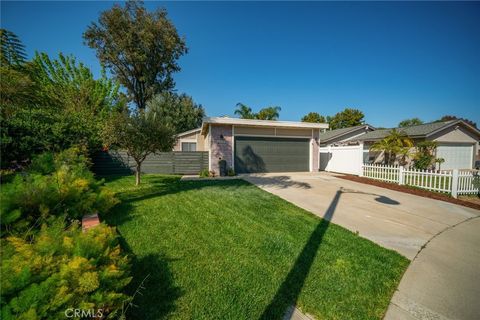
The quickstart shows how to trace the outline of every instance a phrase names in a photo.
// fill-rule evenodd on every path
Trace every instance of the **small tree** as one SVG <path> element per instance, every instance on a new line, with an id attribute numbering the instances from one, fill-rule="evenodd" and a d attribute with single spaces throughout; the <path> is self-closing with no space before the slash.
<path id="1" fill-rule="evenodd" d="M 303 117 L 302 117 L 301 121 L 303 122 L 316 123 L 325 123 L 326 121 L 325 117 L 316 112 L 309 112 L 308 114 Z"/>
<path id="2" fill-rule="evenodd" d="M 436 158 L 435 161 L 435 163 L 438 163 L 438 170 L 441 170 L 441 164 L 445 162 L 445 159 L 443 158 Z"/>
<path id="3" fill-rule="evenodd" d="M 133 158 L 136 164 L 136 185 L 140 185 L 141 175 L 141 165 L 147 156 L 154 153 L 164 151 L 171 151 L 175 142 L 174 131 L 171 127 L 166 125 L 155 109 L 151 108 L 147 108 L 144 112 L 138 111 L 131 114 L 124 113 L 120 113 L 111 118 L 105 127 L 103 134 L 105 143 L 109 146 L 112 145 L 126 150 L 127 154 Z"/>
<path id="4" fill-rule="evenodd" d="M 437 147 L 437 143 L 434 141 L 423 141 L 418 143 L 415 147 L 416 151 L 414 155 L 414 167 L 418 169 L 423 170 L 427 169 L 432 166 L 435 162 L 435 151 Z"/>
<path id="5" fill-rule="evenodd" d="M 409 150 L 413 146 L 413 142 L 408 136 L 405 132 L 392 129 L 387 137 L 374 143 L 370 149 L 374 151 L 384 151 L 384 160 L 386 164 L 394 164 L 398 154 L 399 154 L 405 157 L 408 156 Z"/>

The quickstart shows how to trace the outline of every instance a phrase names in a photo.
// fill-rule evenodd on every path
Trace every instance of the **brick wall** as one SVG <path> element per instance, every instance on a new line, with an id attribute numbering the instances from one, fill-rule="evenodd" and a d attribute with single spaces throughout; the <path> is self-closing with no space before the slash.
<path id="1" fill-rule="evenodd" d="M 232 167 L 232 152 L 233 148 L 232 129 L 232 125 L 222 125 L 212 124 L 210 128 L 211 144 L 211 151 L 210 156 L 211 170 L 215 171 L 216 174 L 219 174 L 219 166 L 218 162 L 221 158 L 227 161 L 227 168 Z"/>

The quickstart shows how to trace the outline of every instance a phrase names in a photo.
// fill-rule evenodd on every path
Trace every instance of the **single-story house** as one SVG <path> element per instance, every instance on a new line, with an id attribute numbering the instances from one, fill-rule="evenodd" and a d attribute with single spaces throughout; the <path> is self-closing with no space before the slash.
<path id="1" fill-rule="evenodd" d="M 236 173 L 268 172 L 313 172 L 319 170 L 319 134 L 329 127 L 327 123 L 316 123 L 243 119 L 224 117 L 211 117 L 204 119 L 202 127 L 177 135 L 178 141 L 174 150 L 194 151 L 209 151 L 209 170 L 219 173 L 219 160 L 225 160 L 228 168 L 234 168 Z"/>
<path id="2" fill-rule="evenodd" d="M 203 137 L 201 134 L 201 127 L 195 129 L 184 132 L 177 134 L 177 140 L 175 145 L 172 151 L 203 151 L 204 144 Z"/>
<path id="3" fill-rule="evenodd" d="M 321 142 L 320 147 L 334 146 L 339 145 L 345 145 L 358 144 L 358 138 L 363 135 L 371 131 L 375 131 L 374 127 L 368 124 L 364 124 L 362 125 L 345 128 L 331 130 L 327 130 L 321 133 L 320 134 L 319 138 Z"/>
<path id="4" fill-rule="evenodd" d="M 436 141 L 438 145 L 436 151 L 436 158 L 442 158 L 446 161 L 440 165 L 442 169 L 472 169 L 479 150 L 480 131 L 476 128 L 461 120 L 449 120 L 451 121 L 435 122 L 402 128 L 395 128 L 399 131 L 402 131 L 410 137 L 414 143 L 427 140 Z M 391 129 L 383 129 L 369 132 L 359 137 L 358 140 L 363 143 L 364 157 L 364 162 L 378 163 L 383 161 L 383 154 L 376 152 L 368 151 L 373 143 L 388 136 Z"/>

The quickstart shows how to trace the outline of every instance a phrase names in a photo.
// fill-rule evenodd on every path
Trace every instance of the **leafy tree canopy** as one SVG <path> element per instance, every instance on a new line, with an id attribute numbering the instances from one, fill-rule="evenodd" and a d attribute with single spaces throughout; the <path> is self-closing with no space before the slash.
<path id="1" fill-rule="evenodd" d="M 445 115 L 435 122 L 445 121 L 454 120 L 462 120 L 475 128 L 477 128 L 477 124 L 475 122 L 468 119 L 462 118 L 456 117 L 458 116 L 450 115 Z"/>
<path id="2" fill-rule="evenodd" d="M 156 152 L 171 151 L 175 142 L 175 133 L 173 128 L 166 125 L 156 108 L 148 106 L 144 112 L 138 110 L 131 113 L 124 112 L 116 114 L 110 118 L 103 130 L 103 138 L 108 147 L 117 147 L 126 150 L 127 154 L 133 158 L 136 164 L 136 185 L 140 184 L 141 165 L 147 156 Z"/>
<path id="3" fill-rule="evenodd" d="M 31 159 L 33 155 L 46 150 L 59 151 L 80 144 L 87 145 L 91 151 L 101 146 L 100 130 L 108 114 L 117 108 L 121 109 L 125 107 L 125 102 L 118 90 L 119 85 L 107 79 L 104 73 L 100 79 L 95 79 L 89 69 L 71 57 L 60 54 L 58 59 L 51 59 L 48 55 L 38 52 L 32 60 L 23 62 L 21 66 L 2 64 L 0 68 L 2 83 L 0 87 L 0 131 L 2 158 L 2 167 L 8 166 L 14 161 L 21 161 Z M 2 57 L 7 48 L 2 47 Z"/>
<path id="4" fill-rule="evenodd" d="M 118 81 L 126 88 L 130 99 L 141 110 L 145 109 L 147 101 L 151 99 L 155 94 L 170 90 L 175 87 L 172 74 L 180 70 L 177 60 L 188 51 L 184 39 L 179 36 L 174 25 L 167 17 L 167 11 L 163 9 L 158 9 L 153 12 L 148 12 L 140 1 L 128 1 L 123 8 L 116 4 L 112 9 L 102 12 L 97 22 L 93 22 L 87 29 L 83 36 L 87 45 L 96 50 L 96 54 L 102 64 L 109 68 Z"/>
<path id="5" fill-rule="evenodd" d="M 398 127 L 402 127 L 400 128 L 406 127 L 418 125 L 420 125 L 424 123 L 422 120 L 417 117 L 414 117 L 414 118 L 402 120 L 398 125 Z"/>
<path id="6" fill-rule="evenodd" d="M 235 114 L 240 116 L 240 118 L 244 119 L 248 119 L 271 120 L 278 120 L 280 111 L 281 111 L 281 107 L 277 106 L 273 106 L 267 107 L 260 109 L 258 113 L 254 113 L 251 108 L 246 105 L 242 103 L 237 103 L 237 108 L 234 112 Z"/>
<path id="7" fill-rule="evenodd" d="M 202 105 L 195 103 L 191 97 L 185 94 L 179 94 L 168 92 L 155 95 L 147 104 L 147 108 L 155 110 L 164 123 L 167 123 L 173 126 L 175 133 L 179 133 L 200 127 L 205 116 L 205 111 Z"/>
<path id="8" fill-rule="evenodd" d="M 327 117 L 327 120 L 331 129 L 337 129 L 351 127 L 360 125 L 364 123 L 364 116 L 363 112 L 357 109 L 345 108 L 344 110 L 338 113 L 331 117 Z"/>
<path id="9" fill-rule="evenodd" d="M 302 117 L 301 121 L 303 122 L 318 123 L 325 123 L 326 121 L 325 117 L 316 112 L 309 112 L 308 114 L 303 117 Z"/>
<path id="10" fill-rule="evenodd" d="M 25 47 L 16 34 L 8 30 L 4 29 L 0 29 L 1 55 L 0 60 L 2 65 L 15 66 L 22 65 L 26 60 L 27 54 L 26 56 Z"/>

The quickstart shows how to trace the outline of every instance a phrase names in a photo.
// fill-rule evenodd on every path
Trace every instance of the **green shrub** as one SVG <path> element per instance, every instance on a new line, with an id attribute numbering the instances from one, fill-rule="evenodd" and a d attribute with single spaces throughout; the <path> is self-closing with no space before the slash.
<path id="1" fill-rule="evenodd" d="M 11 169 L 0 169 L 0 183 L 2 184 L 7 183 L 12 181 L 15 175 L 15 171 Z"/>
<path id="2" fill-rule="evenodd" d="M 73 224 L 65 231 L 63 218 L 55 218 L 50 225 L 44 225 L 32 240 L 27 241 L 23 237 L 13 236 L 2 239 L 1 254 L 1 318 L 5 320 L 14 319 L 66 319 L 65 311 L 69 308 L 90 309 L 113 317 L 129 298 L 121 293 L 131 279 L 128 274 L 130 266 L 128 258 L 121 252 L 115 230 L 102 224 L 85 232 L 81 231 L 77 224 Z"/>
<path id="3" fill-rule="evenodd" d="M 205 170 L 202 170 L 199 174 L 200 177 L 209 177 L 209 170 L 207 169 L 203 169 Z"/>
<path id="4" fill-rule="evenodd" d="M 230 176 L 234 176 L 236 175 L 234 170 L 233 168 L 229 168 L 227 172 L 227 175 Z"/>
<path id="5" fill-rule="evenodd" d="M 12 182 L 4 185 L 2 189 L 2 201 L 0 209 L 0 215 L 2 231 L 9 230 L 9 232 L 24 232 L 34 226 L 38 226 L 53 216 L 65 216 L 71 220 L 82 218 L 85 214 L 100 213 L 105 213 L 119 201 L 115 199 L 113 192 L 102 186 L 104 181 L 97 182 L 93 175 L 88 169 L 88 161 L 78 148 L 72 148 L 56 155 L 44 154 L 34 159 L 32 165 L 26 172 L 16 175 Z"/>
<path id="6" fill-rule="evenodd" d="M 434 166 L 435 160 L 435 151 L 437 147 L 437 143 L 434 141 L 423 141 L 418 143 L 415 147 L 416 151 L 414 155 L 414 168 L 421 170 L 425 170 L 430 168 Z"/>

